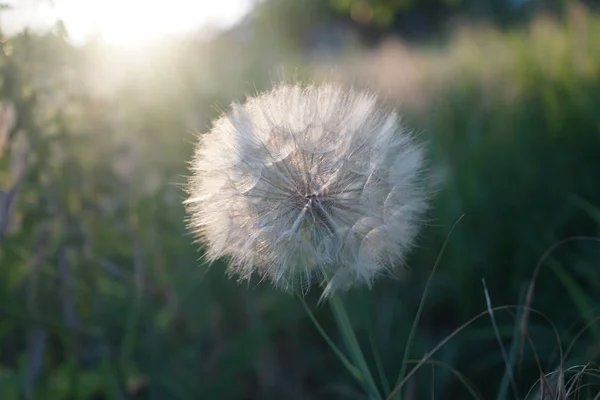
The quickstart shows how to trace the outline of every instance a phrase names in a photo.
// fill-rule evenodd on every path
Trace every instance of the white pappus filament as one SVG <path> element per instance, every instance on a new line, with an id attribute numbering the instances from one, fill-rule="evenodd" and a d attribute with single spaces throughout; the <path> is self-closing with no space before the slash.
<path id="1" fill-rule="evenodd" d="M 416 142 L 416 138 L 401 126 L 396 113 L 384 107 L 369 93 L 327 84 L 318 86 L 282 85 L 250 99 L 243 105 L 233 105 L 232 110 L 215 121 L 210 132 L 202 135 L 192 162 L 186 203 L 190 228 L 205 247 L 205 256 L 210 262 L 225 256 L 229 261 L 229 272 L 248 280 L 255 273 L 284 289 L 308 289 L 314 279 L 327 283 L 324 296 L 357 283 L 371 284 L 377 276 L 399 264 L 414 241 L 428 206 L 429 178 L 425 165 L 423 146 Z"/>

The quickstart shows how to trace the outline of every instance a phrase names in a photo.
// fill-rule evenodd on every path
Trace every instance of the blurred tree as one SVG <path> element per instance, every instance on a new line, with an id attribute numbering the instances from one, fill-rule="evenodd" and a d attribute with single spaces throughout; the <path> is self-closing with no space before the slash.
<path id="1" fill-rule="evenodd" d="M 377 42 L 384 36 L 391 33 L 402 36 L 406 39 L 418 39 L 431 37 L 447 31 L 448 26 L 455 18 L 485 20 L 501 26 L 505 26 L 527 20 L 541 10 L 554 13 L 560 13 L 564 12 L 569 1 L 563 0 L 328 0 L 319 4 L 319 11 L 328 18 L 332 18 L 331 11 L 338 15 L 335 19 L 341 19 L 352 26 L 361 33 L 368 42 Z M 265 3 L 280 3 L 282 0 L 272 0 Z M 598 5 L 592 0 L 588 0 L 583 2 Z"/>

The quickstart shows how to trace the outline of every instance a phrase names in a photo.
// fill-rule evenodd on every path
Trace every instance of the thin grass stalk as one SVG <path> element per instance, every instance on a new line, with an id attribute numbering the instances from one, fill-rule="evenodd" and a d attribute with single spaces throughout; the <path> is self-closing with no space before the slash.
<path id="1" fill-rule="evenodd" d="M 446 237 L 434 264 L 433 268 L 427 280 L 421 300 L 407 340 L 400 370 L 395 386 L 397 387 L 404 380 L 406 372 L 408 359 L 410 350 L 423 309 L 426 297 L 432 283 L 436 271 L 441 261 L 442 256 L 448 243 L 449 239 L 459 222 L 463 219 L 464 215 L 463 213 L 457 220 Z M 399 390 L 396 396 L 397 400 L 402 400 L 402 395 Z"/>
<path id="2" fill-rule="evenodd" d="M 316 328 L 333 351 L 350 373 L 357 381 L 362 387 L 365 384 L 359 371 L 336 345 L 322 327 L 306 303 L 302 295 L 297 295 L 306 312 Z"/>
<path id="3" fill-rule="evenodd" d="M 378 375 L 379 375 L 381 386 L 386 394 L 392 391 L 387 378 L 382 360 L 378 350 L 377 349 L 375 339 L 372 332 L 369 332 L 369 338 L 371 349 L 376 366 Z"/>
<path id="4" fill-rule="evenodd" d="M 389 394 L 386 400 L 391 400 L 395 398 L 401 390 L 404 385 L 417 371 L 421 366 L 428 362 L 430 358 L 446 344 L 475 321 L 484 316 L 488 315 L 489 311 L 487 310 L 476 315 L 461 325 L 448 335 L 421 358 L 421 360 L 417 363 L 415 367 L 410 370 L 399 384 L 395 386 L 394 390 Z M 523 306 L 499 306 L 492 309 L 494 311 L 514 309 L 527 309 L 530 313 L 534 313 L 542 317 L 548 321 L 552 327 L 555 338 L 559 341 L 559 337 L 558 332 L 549 319 L 542 313 L 534 309 Z M 561 351 L 561 358 L 562 356 L 562 349 Z"/>
<path id="5" fill-rule="evenodd" d="M 502 399 L 507 398 L 508 393 L 508 389 L 511 379 L 515 380 L 513 374 L 515 364 L 521 347 L 520 325 L 519 322 L 522 318 L 523 310 L 519 310 L 516 318 L 516 322 L 513 331 L 511 346 L 509 353 L 509 364 L 512 368 L 510 370 L 511 374 L 509 374 L 509 370 L 505 371 L 504 375 L 499 388 L 497 399 Z"/>
<path id="6" fill-rule="evenodd" d="M 382 398 L 380 393 L 370 371 L 367 363 L 350 322 L 348 315 L 341 299 L 336 293 L 330 299 L 329 303 L 331 307 L 333 314 L 344 341 L 350 353 L 350 356 L 362 375 L 365 382 L 365 387 L 371 398 L 378 399 Z"/>
<path id="7" fill-rule="evenodd" d="M 486 304 L 490 317 L 492 324 L 493 329 L 501 352 L 502 357 L 505 363 L 505 377 L 508 376 L 515 398 L 518 398 L 518 391 L 512 370 L 512 365 L 509 359 L 498 328 L 494 314 L 488 289 L 484 278 L 482 278 L 482 282 L 485 296 L 486 300 Z M 506 397 L 505 396 L 501 397 L 501 391 L 496 400 L 500 400 Z"/>

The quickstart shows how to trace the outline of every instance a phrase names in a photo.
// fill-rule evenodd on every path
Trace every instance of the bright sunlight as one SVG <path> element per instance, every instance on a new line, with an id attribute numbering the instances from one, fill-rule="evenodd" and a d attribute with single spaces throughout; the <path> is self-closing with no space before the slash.
<path id="1" fill-rule="evenodd" d="M 167 1 L 151 0 L 55 0 L 52 7 L 40 0 L 13 0 L 8 2 L 15 8 L 14 13 L 24 25 L 46 23 L 51 23 L 59 19 L 63 21 L 73 42 L 82 42 L 93 36 L 98 36 L 107 43 L 119 45 L 137 45 L 161 38 L 167 35 L 182 34 L 209 25 L 223 26 L 233 24 L 243 16 L 251 6 L 254 0 L 171 0 Z"/>

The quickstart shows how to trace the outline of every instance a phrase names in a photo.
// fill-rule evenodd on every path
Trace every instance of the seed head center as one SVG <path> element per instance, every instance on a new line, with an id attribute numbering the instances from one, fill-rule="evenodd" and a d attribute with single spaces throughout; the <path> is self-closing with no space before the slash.
<path id="1" fill-rule="evenodd" d="M 314 202 L 318 202 L 322 200 L 324 196 L 324 195 L 323 191 L 319 190 L 317 190 L 310 193 L 305 194 L 304 197 L 306 201 L 305 206 L 306 207 L 310 207 L 312 206 Z"/>

